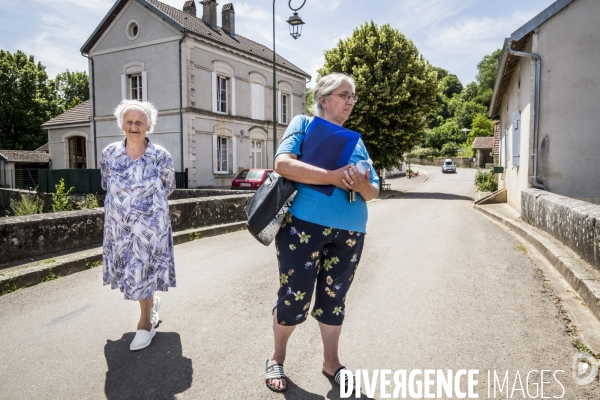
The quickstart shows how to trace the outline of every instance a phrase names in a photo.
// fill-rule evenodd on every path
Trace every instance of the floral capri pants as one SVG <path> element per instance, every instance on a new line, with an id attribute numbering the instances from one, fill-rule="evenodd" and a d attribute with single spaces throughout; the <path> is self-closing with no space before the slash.
<path id="1" fill-rule="evenodd" d="M 276 304 L 278 324 L 292 326 L 304 322 L 308 315 L 312 295 L 316 285 L 315 303 L 311 315 L 320 322 L 327 325 L 342 325 L 345 312 L 345 298 L 352 282 L 361 256 L 365 237 L 363 233 L 331 228 L 299 219 L 288 213 L 275 239 L 279 268 L 280 287 Z"/>

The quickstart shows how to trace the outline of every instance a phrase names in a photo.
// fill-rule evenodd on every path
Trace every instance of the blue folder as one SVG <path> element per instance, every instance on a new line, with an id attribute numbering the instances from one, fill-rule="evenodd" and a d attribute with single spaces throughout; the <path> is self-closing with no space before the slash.
<path id="1" fill-rule="evenodd" d="M 297 160 L 328 170 L 335 170 L 347 165 L 360 138 L 360 134 L 315 116 L 307 128 L 301 150 L 301 154 Z M 308 185 L 315 189 L 329 196 L 334 192 L 335 185 Z"/>

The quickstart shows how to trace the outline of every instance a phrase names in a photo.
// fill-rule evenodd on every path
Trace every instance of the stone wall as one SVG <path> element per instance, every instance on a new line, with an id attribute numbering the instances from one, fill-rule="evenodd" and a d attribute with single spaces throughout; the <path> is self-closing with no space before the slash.
<path id="1" fill-rule="evenodd" d="M 521 192 L 521 216 L 524 221 L 550 234 L 577 253 L 596 269 L 600 271 L 600 206 L 586 202 L 562 196 L 536 189 L 526 189 Z"/>
<path id="2" fill-rule="evenodd" d="M 14 217 L 0 218 L 0 264 L 11 262 L 44 255 L 102 245 L 104 218 L 103 209 L 94 209 Z M 245 207 L 253 193 L 236 195 L 176 200 L 169 201 L 170 212 L 173 230 L 176 231 L 246 220 Z"/>
<path id="3" fill-rule="evenodd" d="M 408 162 L 412 164 L 431 165 L 439 166 L 441 167 L 445 159 L 450 158 L 452 159 L 457 167 L 471 167 L 474 163 L 472 158 L 443 157 L 438 157 L 430 159 L 426 158 L 408 158 Z"/>
<path id="4" fill-rule="evenodd" d="M 43 200 L 45 205 L 44 210 L 45 213 L 52 212 L 52 198 L 50 193 L 37 193 L 34 191 L 30 191 L 14 189 L 8 189 L 0 188 L 0 217 L 9 216 L 14 215 L 10 206 L 10 199 L 20 201 L 22 194 L 36 194 Z M 229 189 L 177 189 L 169 196 L 169 200 L 175 200 L 195 198 L 200 198 L 241 194 L 254 193 L 254 191 L 233 191 Z M 71 198 L 74 202 L 81 202 L 85 199 L 85 195 L 72 195 Z M 100 206 L 103 206 L 105 195 L 96 195 Z"/>
<path id="5" fill-rule="evenodd" d="M 0 217 L 9 216 L 13 215 L 12 209 L 10 207 L 10 199 L 20 201 L 23 194 L 36 194 L 41 197 L 44 202 L 44 212 L 51 212 L 52 198 L 50 194 L 39 194 L 34 191 L 31 191 L 15 189 L 0 188 Z"/>

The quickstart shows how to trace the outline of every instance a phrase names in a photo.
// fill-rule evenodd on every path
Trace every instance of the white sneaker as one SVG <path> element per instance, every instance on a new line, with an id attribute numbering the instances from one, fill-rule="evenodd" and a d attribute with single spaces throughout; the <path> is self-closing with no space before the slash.
<path id="1" fill-rule="evenodd" d="M 130 345 L 130 350 L 135 351 L 143 349 L 149 346 L 152 340 L 156 333 L 155 329 L 152 327 L 150 331 L 142 330 L 138 330 L 133 340 Z"/>
<path id="2" fill-rule="evenodd" d="M 153 305 L 151 317 L 151 324 L 154 329 L 157 325 L 159 321 L 159 314 L 158 314 L 160 307 L 161 301 L 160 297 L 156 296 L 155 296 L 153 300 Z"/>

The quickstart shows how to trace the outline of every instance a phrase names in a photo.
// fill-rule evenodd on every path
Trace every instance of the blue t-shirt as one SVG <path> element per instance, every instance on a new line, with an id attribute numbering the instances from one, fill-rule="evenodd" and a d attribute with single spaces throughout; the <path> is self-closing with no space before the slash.
<path id="1" fill-rule="evenodd" d="M 368 216 L 366 201 L 357 192 L 355 201 L 350 204 L 348 191 L 336 187 L 330 197 L 304 184 L 294 182 L 297 193 L 289 211 L 297 218 L 317 224 L 337 229 L 366 233 L 366 224 Z M 279 145 L 275 158 L 280 154 L 289 153 L 300 156 L 305 132 L 312 118 L 301 115 L 295 117 L 290 123 L 282 140 Z M 361 160 L 366 160 L 370 158 L 363 142 L 360 138 L 348 163 L 355 164 Z M 370 180 L 372 184 L 379 184 L 379 178 L 371 165 L 370 170 Z"/>

